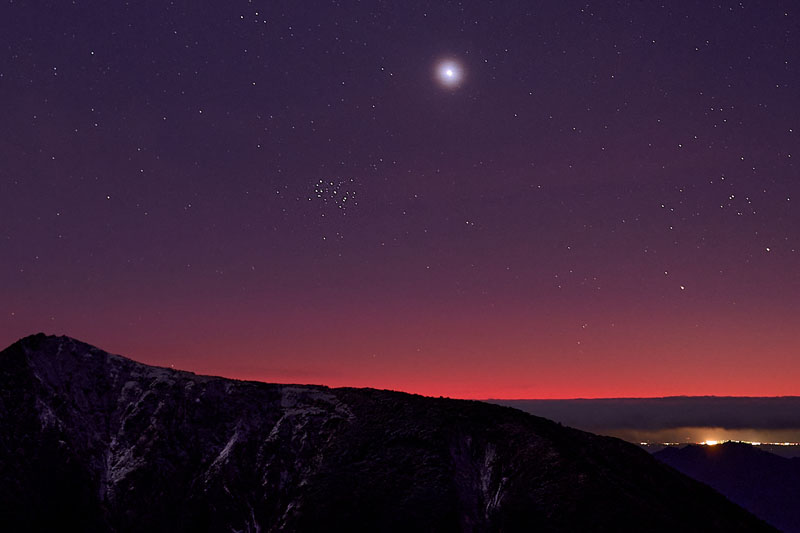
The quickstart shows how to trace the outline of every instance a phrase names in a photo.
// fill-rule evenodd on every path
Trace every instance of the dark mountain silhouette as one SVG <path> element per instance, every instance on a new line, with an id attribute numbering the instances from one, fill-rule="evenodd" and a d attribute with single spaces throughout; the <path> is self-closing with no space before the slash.
<path id="1" fill-rule="evenodd" d="M 389 391 L 272 384 L 238 381 L 143 365 L 65 337 L 38 335 L 23 339 L 0 353 L 0 523 L 6 531 L 655 531 L 773 531 L 767 525 L 712 490 L 652 458 L 647 452 L 617 439 L 592 435 L 509 408 L 472 401 L 429 398 Z"/>
<path id="2" fill-rule="evenodd" d="M 656 458 L 686 474 L 713 487 L 730 499 L 786 533 L 800 533 L 800 458 L 785 458 L 760 450 L 749 444 L 728 442 L 712 446 L 692 445 L 681 448 L 667 448 L 654 454 Z"/>

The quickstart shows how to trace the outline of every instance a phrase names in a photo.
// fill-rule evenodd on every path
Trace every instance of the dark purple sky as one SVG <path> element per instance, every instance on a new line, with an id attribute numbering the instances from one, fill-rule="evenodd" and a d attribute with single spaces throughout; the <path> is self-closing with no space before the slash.
<path id="1" fill-rule="evenodd" d="M 465 397 L 585 397 L 690 394 L 769 395 L 797 393 L 800 380 L 800 215 L 800 175 L 800 14 L 796 2 L 492 2 L 40 1 L 4 1 L 0 15 L 0 345 L 37 331 L 67 334 L 143 361 L 242 378 L 378 387 Z M 447 88 L 436 79 L 435 68 L 443 58 L 455 60 L 465 72 L 460 86 Z"/>

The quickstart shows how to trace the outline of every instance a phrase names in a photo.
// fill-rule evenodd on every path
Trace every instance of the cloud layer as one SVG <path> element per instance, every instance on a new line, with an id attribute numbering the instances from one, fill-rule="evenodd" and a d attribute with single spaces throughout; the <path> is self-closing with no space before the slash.
<path id="1" fill-rule="evenodd" d="M 491 402 L 512 407 L 568 425 L 591 431 L 598 431 L 609 428 L 651 430 L 688 427 L 718 427 L 730 429 L 800 429 L 800 397 L 677 397 L 634 399 L 519 400 L 491 400 Z"/>

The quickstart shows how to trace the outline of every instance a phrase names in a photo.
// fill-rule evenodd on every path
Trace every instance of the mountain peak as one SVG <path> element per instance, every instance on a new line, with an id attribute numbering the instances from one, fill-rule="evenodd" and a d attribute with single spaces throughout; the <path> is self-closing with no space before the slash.
<path id="1" fill-rule="evenodd" d="M 78 341 L 70 337 L 64 335 L 60 336 L 49 334 L 43 332 L 39 332 L 34 334 L 29 335 L 18 340 L 17 342 L 27 344 L 40 342 L 48 339 L 52 340 L 69 341 Z"/>
<path id="2" fill-rule="evenodd" d="M 29 335 L 20 339 L 9 347 L 18 346 L 30 351 L 40 351 L 48 353 L 52 355 L 57 354 L 61 351 L 56 348 L 55 353 L 53 353 L 53 347 L 66 346 L 82 347 L 88 351 L 100 351 L 99 349 L 76 339 L 65 335 L 51 335 L 41 332 Z"/>
<path id="3" fill-rule="evenodd" d="M 124 359 L 119 356 L 114 356 L 98 348 L 68 336 L 49 335 L 41 332 L 20 339 L 1 353 L 18 352 L 24 355 L 30 364 L 45 364 L 45 360 L 51 363 L 58 361 L 65 364 L 69 362 L 85 363 L 95 359 L 106 359 L 110 357 Z"/>

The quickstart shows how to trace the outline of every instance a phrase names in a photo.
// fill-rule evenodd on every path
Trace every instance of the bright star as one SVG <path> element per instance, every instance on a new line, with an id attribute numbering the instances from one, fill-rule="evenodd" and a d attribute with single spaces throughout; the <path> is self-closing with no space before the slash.
<path id="1" fill-rule="evenodd" d="M 436 76 L 439 83 L 446 87 L 454 88 L 460 85 L 464 76 L 463 68 L 454 60 L 444 60 L 439 62 L 436 68 Z"/>

